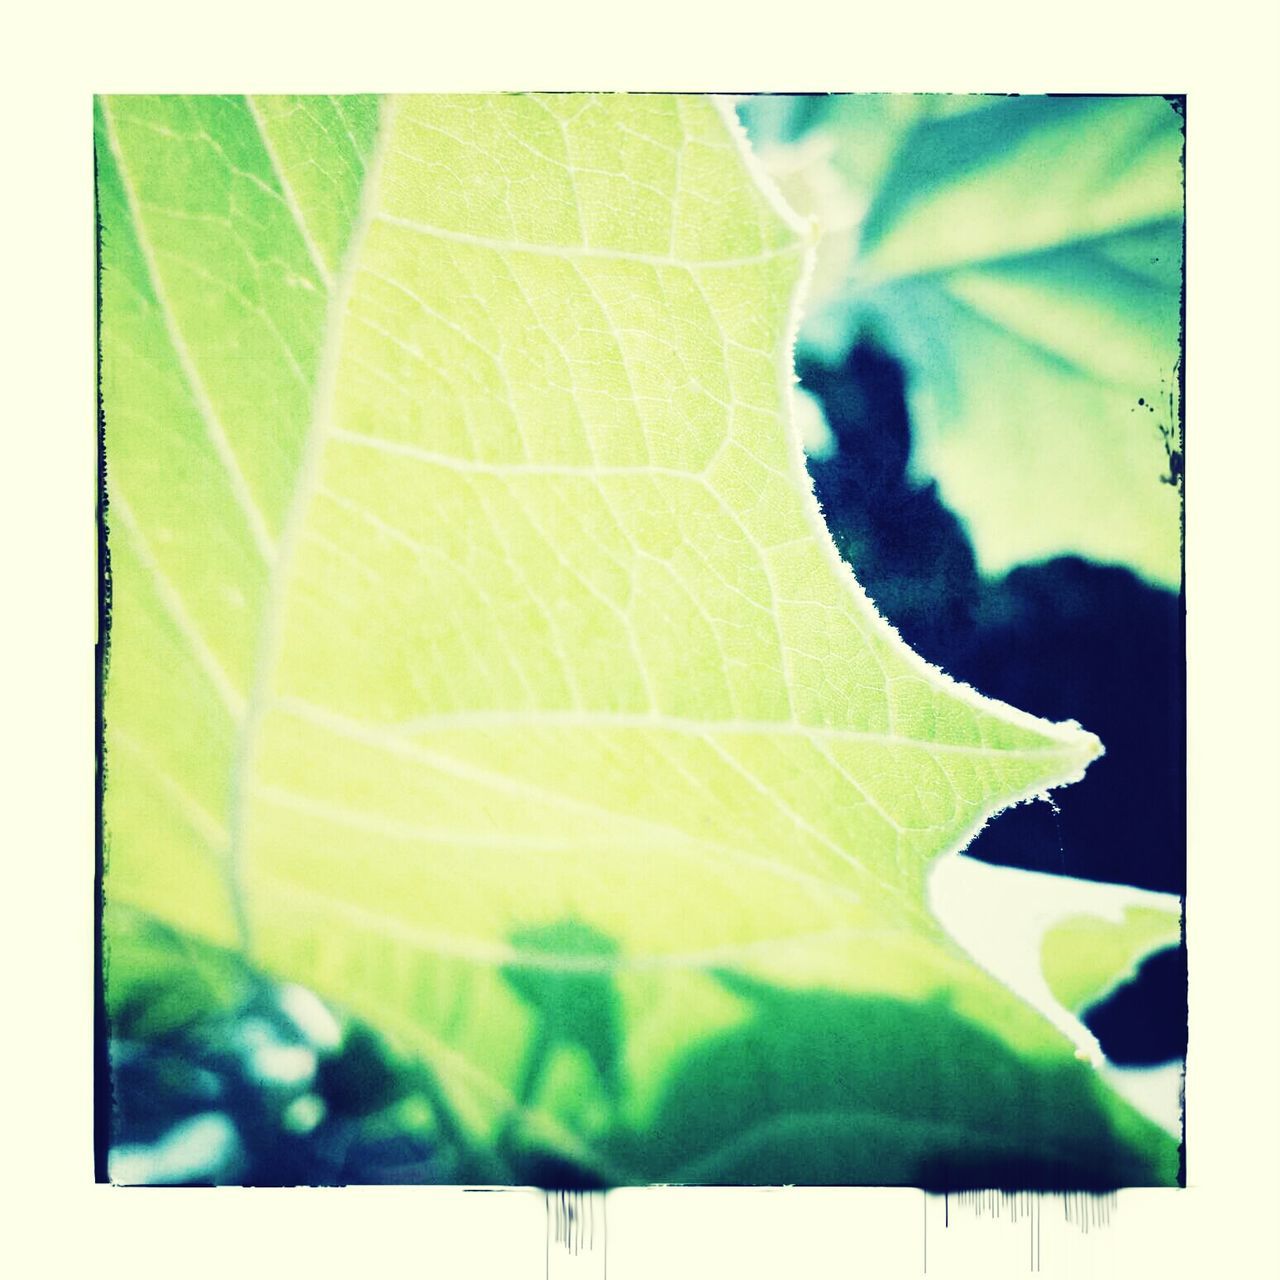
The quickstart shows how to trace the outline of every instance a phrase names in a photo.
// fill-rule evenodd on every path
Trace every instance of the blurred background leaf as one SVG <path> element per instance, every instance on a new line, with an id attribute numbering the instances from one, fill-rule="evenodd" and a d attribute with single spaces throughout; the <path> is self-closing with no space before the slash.
<path id="1" fill-rule="evenodd" d="M 245 962 L 238 953 L 195 941 L 140 913 L 113 904 L 106 961 L 111 1004 L 109 1045 L 114 1133 L 108 1173 L 116 1183 L 288 1185 L 326 1183 L 429 1182 L 476 1178 L 485 1171 L 484 1160 L 456 1143 L 446 1120 L 425 1092 L 415 1063 L 396 1059 L 375 1034 L 357 1022 L 338 1017 L 306 988 L 275 982 Z"/>
<path id="2" fill-rule="evenodd" d="M 1075 915 L 1058 923 L 1044 936 L 1042 963 L 1048 985 L 1064 1007 L 1081 1014 L 1136 975 L 1140 964 L 1149 956 L 1176 945 L 1180 937 L 1180 912 L 1166 908 L 1127 906 L 1119 920 L 1089 915 Z"/>
<path id="3" fill-rule="evenodd" d="M 1130 568 L 1153 584 L 1176 588 L 1180 579 L 1180 446 L 1178 402 L 1182 241 L 1181 114 L 1158 97 L 1009 97 L 910 95 L 750 98 L 741 110 L 788 199 L 817 218 L 825 240 L 800 341 L 801 354 L 838 368 L 863 334 L 895 353 L 906 369 L 913 426 L 912 473 L 938 481 L 943 501 L 965 520 L 980 568 L 989 575 L 1067 552 Z"/>

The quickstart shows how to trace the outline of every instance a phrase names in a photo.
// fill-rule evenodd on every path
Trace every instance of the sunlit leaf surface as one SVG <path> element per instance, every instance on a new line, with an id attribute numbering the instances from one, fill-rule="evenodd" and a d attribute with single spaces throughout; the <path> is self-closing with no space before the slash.
<path id="1" fill-rule="evenodd" d="M 1181 912 L 1169 907 L 1128 905 L 1115 919 L 1080 913 L 1063 920 L 1047 933 L 1043 945 L 1042 962 L 1049 985 L 1063 1006 L 1080 1013 L 1086 1010 L 1136 974 L 1143 959 L 1179 943 L 1181 931 Z"/>
<path id="2" fill-rule="evenodd" d="M 807 242 L 754 176 L 731 118 L 708 99 L 556 96 L 390 99 L 109 98 L 98 105 L 98 155 L 103 264 L 102 340 L 112 586 L 105 815 L 108 896 L 207 941 L 243 945 L 256 962 L 352 1011 L 427 1064 L 454 1119 L 519 1181 L 552 1167 L 603 1181 L 1165 1183 L 1177 1175 L 1173 1143 L 1105 1089 L 1058 1031 L 968 959 L 925 907 L 929 863 L 1007 803 L 1077 777 L 1099 748 L 1093 736 L 982 699 L 919 662 L 876 615 L 829 543 L 790 424 L 790 328 Z"/>

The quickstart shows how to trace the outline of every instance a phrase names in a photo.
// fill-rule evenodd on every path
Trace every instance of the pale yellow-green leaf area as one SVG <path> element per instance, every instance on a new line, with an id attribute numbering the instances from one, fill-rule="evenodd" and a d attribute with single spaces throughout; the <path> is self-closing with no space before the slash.
<path id="1" fill-rule="evenodd" d="M 746 1015 L 717 974 L 729 970 L 783 987 L 925 1000 L 981 1023 L 1013 1049 L 1056 1055 L 1065 1043 L 1009 993 L 968 964 L 924 909 L 927 865 L 1004 805 L 1078 776 L 1099 746 L 1078 727 L 1048 725 L 962 689 L 912 656 L 860 592 L 823 528 L 790 424 L 790 335 L 808 242 L 753 174 L 731 117 L 707 98 L 566 95 L 368 100 L 107 98 L 99 106 L 100 215 L 103 228 L 103 377 L 112 576 L 111 654 L 106 694 L 108 895 L 216 942 L 241 937 L 258 964 L 317 990 L 424 1056 L 467 1125 L 492 1137 L 519 1119 L 530 1137 L 607 1171 L 592 1143 L 621 1122 L 642 1127 L 674 1058 Z M 602 973 L 616 988 L 621 1024 L 618 1077 L 605 1092 L 589 1050 L 563 1045 L 525 1098 L 534 1014 L 512 973 Z M 608 941 L 604 952 L 530 948 L 568 922 Z M 657 1156 L 615 1176 L 658 1176 Z"/>
<path id="2" fill-rule="evenodd" d="M 1156 908 L 1128 907 L 1119 920 L 1107 920 L 1087 915 L 1074 915 L 1052 927 L 1043 940 L 1041 958 L 1046 980 L 1054 995 L 1064 1007 L 1078 1015 L 1133 977 L 1144 959 L 1178 943 L 1182 926 L 1179 912 Z"/>

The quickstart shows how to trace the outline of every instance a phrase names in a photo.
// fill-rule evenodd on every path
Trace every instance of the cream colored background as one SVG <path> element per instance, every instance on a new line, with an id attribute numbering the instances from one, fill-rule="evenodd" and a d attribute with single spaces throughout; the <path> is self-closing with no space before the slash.
<path id="1" fill-rule="evenodd" d="M 188 1277 L 385 1275 L 539 1277 L 544 1270 L 542 1205 L 533 1193 L 475 1196 L 439 1189 L 315 1191 L 124 1191 L 91 1185 L 90 1100 L 94 636 L 95 624 L 91 93 L 97 91 L 333 91 L 623 87 L 678 90 L 1062 90 L 1190 93 L 1187 429 L 1191 808 L 1188 928 L 1192 973 L 1188 1192 L 1126 1192 L 1110 1228 L 1083 1238 L 1044 1208 L 1043 1275 L 1241 1278 L 1276 1274 L 1280 1089 L 1277 1001 L 1277 701 L 1280 438 L 1277 391 L 1280 201 L 1276 57 L 1280 26 L 1275 3 L 1125 4 L 1110 0 L 879 7 L 867 15 L 852 3 L 524 3 L 287 5 L 243 0 L 200 6 L 166 2 L 9 10 L 3 77 L 3 345 L 4 765 L 3 1100 L 0 1262 L 12 1276 Z M 917 1192 L 642 1192 L 610 1198 L 610 1277 L 907 1276 L 921 1274 L 922 1198 Z M 1023 1229 L 962 1219 L 954 1210 L 949 1234 L 930 1217 L 930 1275 L 1016 1275 L 1027 1271 Z"/>

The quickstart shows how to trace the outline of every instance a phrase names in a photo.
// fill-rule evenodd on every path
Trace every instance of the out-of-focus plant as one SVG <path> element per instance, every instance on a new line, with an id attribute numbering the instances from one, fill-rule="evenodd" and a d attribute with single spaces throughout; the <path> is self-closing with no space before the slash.
<path id="1" fill-rule="evenodd" d="M 1068 552 L 1131 568 L 1154 584 L 1177 588 L 1181 575 L 1179 379 L 1182 263 L 1182 119 L 1178 105 L 1157 97 L 1002 97 L 918 95 L 751 98 L 741 107 L 769 167 L 795 206 L 817 218 L 823 234 L 813 290 L 800 336 L 800 351 L 832 365 L 842 363 L 859 334 L 872 333 L 908 367 L 915 473 L 936 479 L 945 500 L 965 521 L 981 567 L 993 575 L 1018 564 Z"/>

